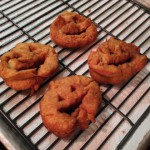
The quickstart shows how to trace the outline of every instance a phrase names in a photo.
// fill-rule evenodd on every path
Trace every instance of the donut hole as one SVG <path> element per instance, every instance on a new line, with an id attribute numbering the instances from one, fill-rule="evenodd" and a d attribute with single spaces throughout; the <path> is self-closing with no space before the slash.
<path id="1" fill-rule="evenodd" d="M 59 109 L 59 112 L 69 114 L 67 115 L 71 115 L 74 111 L 75 113 L 76 109 L 78 109 L 82 102 L 83 101 L 81 101 L 77 103 L 68 107 Z"/>
<path id="2" fill-rule="evenodd" d="M 34 63 L 34 67 L 38 68 L 36 69 L 38 70 L 41 65 L 45 63 L 43 62 L 46 60 L 41 60 L 43 59 L 39 60 L 38 61 Z"/>
<path id="3" fill-rule="evenodd" d="M 40 66 L 41 65 L 43 64 L 45 60 L 45 56 L 39 56 L 38 54 L 34 54 L 32 57 L 32 55 L 27 57 L 26 55 L 29 53 L 25 54 L 27 53 L 14 53 L 13 58 L 9 58 L 7 61 L 8 63 L 8 67 L 14 69 L 18 71 L 23 70 L 31 69 L 36 68 L 36 70 L 38 70 Z M 35 47 L 32 47 L 32 52 L 34 48 L 35 51 Z M 30 51 L 29 55 L 31 53 Z M 30 49 L 31 51 L 31 48 Z"/>
<path id="4" fill-rule="evenodd" d="M 109 65 L 113 65 L 118 67 L 119 65 L 123 65 L 125 63 L 129 63 L 133 60 L 130 58 L 129 58 L 125 61 L 121 61 L 123 62 L 109 64 Z"/>
<path id="5" fill-rule="evenodd" d="M 32 69 L 36 68 L 36 70 L 38 70 L 41 64 L 42 65 L 44 62 L 44 60 L 38 60 L 34 62 L 31 60 L 24 60 L 26 59 L 22 60 L 20 60 L 18 59 L 22 57 L 17 57 L 19 58 L 14 58 L 9 60 L 8 63 L 8 67 L 14 69 L 18 71 L 23 70 Z"/>
<path id="6" fill-rule="evenodd" d="M 86 30 L 81 31 L 83 32 L 78 31 L 77 33 L 66 33 L 66 35 L 80 35 L 86 32 Z"/>

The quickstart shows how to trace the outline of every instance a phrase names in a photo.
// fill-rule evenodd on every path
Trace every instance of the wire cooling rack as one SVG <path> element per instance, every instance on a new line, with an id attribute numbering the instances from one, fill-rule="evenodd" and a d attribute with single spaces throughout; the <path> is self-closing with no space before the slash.
<path id="1" fill-rule="evenodd" d="M 52 77 L 45 81 L 37 92 L 33 96 L 29 96 L 29 91 L 15 91 L 8 87 L 0 77 L 0 114 L 5 119 L 7 124 L 14 128 L 31 149 L 110 149 L 121 149 L 131 137 L 135 131 L 143 121 L 150 114 L 150 77 L 150 65 L 149 61 L 143 69 L 125 83 L 118 86 L 107 85 L 109 86 L 100 85 L 103 99 L 102 105 L 96 117 L 96 124 L 91 123 L 89 128 L 84 131 L 77 129 L 70 139 L 64 140 L 58 138 L 47 130 L 42 123 L 39 110 L 39 102 L 41 99 L 49 82 L 54 79 L 76 74 L 81 75 L 90 76 L 88 71 L 87 58 L 90 51 L 94 49 L 102 42 L 111 36 L 125 41 L 134 43 L 141 48 L 141 53 L 146 54 L 150 59 L 150 36 L 149 28 L 150 22 L 150 10 L 145 8 L 131 0 L 121 0 L 103 1 L 96 0 L 92 1 L 88 0 L 56 0 L 36 0 L 38 1 L 30 0 L 26 1 L 22 0 L 1 0 L 0 5 L 0 55 L 8 51 L 20 42 L 39 42 L 45 44 L 49 44 L 55 48 L 59 56 L 59 71 Z M 56 45 L 51 41 L 49 28 L 54 19 L 62 12 L 66 10 L 76 12 L 91 19 L 96 26 L 99 33 L 98 39 L 90 45 L 80 49 L 70 50 L 62 48 Z"/>

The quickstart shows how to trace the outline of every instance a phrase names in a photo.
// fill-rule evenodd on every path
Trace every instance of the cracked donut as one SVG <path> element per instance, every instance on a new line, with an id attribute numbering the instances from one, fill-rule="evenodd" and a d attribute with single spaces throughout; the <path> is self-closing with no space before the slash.
<path id="1" fill-rule="evenodd" d="M 145 65 L 147 61 L 147 59 L 146 55 L 144 55 L 140 54 L 140 48 L 131 43 L 126 43 L 123 41 L 114 39 L 112 36 L 108 41 L 103 42 L 97 49 L 96 51 L 91 51 L 91 52 L 88 58 L 89 69 L 91 77 L 95 80 L 100 83 L 107 84 L 112 84 L 114 85 L 122 83 L 122 82 L 127 80 L 132 76 L 142 69 Z"/>
<path id="2" fill-rule="evenodd" d="M 53 41 L 58 45 L 62 47 L 69 48 L 76 48 L 85 46 L 96 40 L 98 33 L 96 27 L 91 21 L 91 20 L 80 15 L 76 13 L 72 12 L 65 11 L 59 15 L 50 26 L 50 34 Z"/>
<path id="3" fill-rule="evenodd" d="M 48 130 L 53 133 L 57 136 L 61 138 L 66 138 L 70 136 L 77 126 L 83 130 L 88 128 L 89 124 L 90 121 L 95 122 L 95 118 L 94 117 L 96 113 L 97 113 L 100 106 L 101 100 L 101 92 L 99 87 L 97 83 L 92 79 L 88 77 L 78 75 L 67 77 L 53 81 L 50 82 L 49 87 L 47 91 L 42 99 L 40 103 L 40 113 L 42 117 L 43 123 Z"/>
<path id="4" fill-rule="evenodd" d="M 44 79 L 49 77 L 58 70 L 58 57 L 54 49 L 50 46 L 37 43 L 20 43 L 16 45 L 16 47 L 11 50 L 0 57 L 0 75 L 8 86 L 9 86 L 13 89 L 18 90 L 22 90 L 31 89 L 31 94 L 38 89 L 40 85 L 43 81 Z"/>

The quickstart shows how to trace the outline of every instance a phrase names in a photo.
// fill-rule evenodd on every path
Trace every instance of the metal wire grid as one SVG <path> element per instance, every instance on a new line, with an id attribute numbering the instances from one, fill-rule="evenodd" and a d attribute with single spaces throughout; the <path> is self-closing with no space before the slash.
<path id="1" fill-rule="evenodd" d="M 132 42 L 141 47 L 141 53 L 146 53 L 149 57 L 149 47 L 148 42 L 150 42 L 148 30 L 150 22 L 150 17 L 147 10 L 145 10 L 137 4 L 132 1 L 126 0 L 121 1 L 117 0 L 109 1 L 88 1 L 66 0 L 52 1 L 40 0 L 36 1 L 32 0 L 28 1 L 17 0 L 15 1 L 1 1 L 0 4 L 1 11 L 0 12 L 0 31 L 1 47 L 0 55 L 6 52 L 16 45 L 19 42 L 39 42 L 52 45 L 55 48 L 59 55 L 60 69 L 53 77 L 46 80 L 37 93 L 32 97 L 29 96 L 27 91 L 23 92 L 17 92 L 6 86 L 2 79 L 0 79 L 0 97 L 2 100 L 0 103 L 0 108 L 1 114 L 8 122 L 22 137 L 31 147 L 31 149 L 54 149 L 52 148 L 66 149 L 73 148 L 76 143 L 80 149 L 88 148 L 94 144 L 93 139 L 96 139 L 107 124 L 116 116 L 119 118 L 110 133 L 96 145 L 98 149 L 104 148 L 111 139 L 124 122 L 129 126 L 129 127 L 127 132 L 122 135 L 121 142 L 117 143 L 117 149 L 120 149 L 128 140 L 131 135 L 150 112 L 150 106 L 147 106 L 135 120 L 132 118 L 132 114 L 139 105 L 144 101 L 144 97 L 149 94 L 150 87 L 144 85 L 148 80 L 150 73 L 145 69 L 149 65 L 149 61 L 146 67 L 124 84 L 117 87 L 109 85 L 110 86 L 100 86 L 103 92 L 103 103 L 101 108 L 97 115 L 97 122 L 100 121 L 100 123 L 90 124 L 95 130 L 80 144 L 79 142 L 80 138 L 87 132 L 91 132 L 91 130 L 83 131 L 77 130 L 69 141 L 64 141 L 56 137 L 45 129 L 41 121 L 38 106 L 38 104 L 41 99 L 49 81 L 55 78 L 77 74 L 80 74 L 89 76 L 88 70 L 87 59 L 89 53 L 91 49 L 97 47 L 98 43 L 103 41 L 110 36 L 129 42 Z M 86 47 L 72 51 L 59 47 L 53 43 L 49 37 L 49 26 L 54 19 L 64 10 L 74 11 L 85 16 L 90 18 L 97 27 L 99 34 L 97 41 Z M 124 110 L 124 106 L 132 99 L 136 98 L 129 110 Z M 45 143 L 49 138 L 52 139 L 47 146 Z M 135 97 L 140 90 L 140 97 Z M 30 128 L 30 124 L 33 123 L 35 127 Z M 130 86 L 134 84 L 134 87 Z M 24 108 L 20 107 L 24 105 Z"/>

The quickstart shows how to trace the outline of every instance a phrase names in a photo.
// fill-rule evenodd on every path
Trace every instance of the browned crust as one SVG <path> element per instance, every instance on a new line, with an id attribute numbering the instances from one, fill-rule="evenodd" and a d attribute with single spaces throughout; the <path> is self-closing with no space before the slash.
<path id="1" fill-rule="evenodd" d="M 47 129 L 53 133 L 57 136 L 61 138 L 65 138 L 69 136 L 70 136 L 77 126 L 83 130 L 87 128 L 90 121 L 94 122 L 95 121 L 94 117 L 95 115 L 98 111 L 101 101 L 101 94 L 100 89 L 97 83 L 91 79 L 92 78 L 77 75 L 75 76 L 65 77 L 65 78 L 53 81 L 50 82 L 48 91 L 45 94 L 43 98 L 40 103 L 40 111 L 42 118 L 43 122 Z M 69 109 L 74 110 L 69 115 L 66 111 Z"/>
<path id="2" fill-rule="evenodd" d="M 16 90 L 22 90 L 31 89 L 31 93 L 32 93 L 37 90 L 44 79 L 51 76 L 51 75 L 57 71 L 58 67 L 58 57 L 54 49 L 50 46 L 37 43 L 18 43 L 15 48 L 6 53 L 2 56 L 0 58 L 1 62 L 0 63 L 0 75 L 4 80 L 7 85 Z"/>
<path id="3" fill-rule="evenodd" d="M 91 21 L 91 20 L 84 17 L 76 13 L 72 12 L 64 11 L 66 12 L 61 13 L 51 25 L 50 28 L 50 34 L 53 41 L 58 45 L 62 47 L 69 48 L 76 48 L 85 46 L 96 40 L 98 33 L 96 27 Z"/>
<path id="4" fill-rule="evenodd" d="M 95 52 L 93 50 L 90 54 L 88 58 L 88 62 L 90 70 L 90 74 L 93 79 L 100 83 L 107 84 L 119 84 L 122 82 L 127 80 L 132 76 L 142 69 L 145 65 L 147 61 L 147 59 L 146 55 L 141 55 L 140 53 L 140 49 L 136 46 L 133 44 L 129 44 L 122 41 L 117 40 L 113 38 L 111 38 L 107 41 L 102 43 Z"/>

